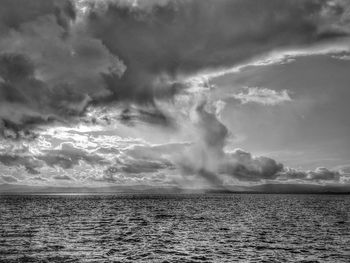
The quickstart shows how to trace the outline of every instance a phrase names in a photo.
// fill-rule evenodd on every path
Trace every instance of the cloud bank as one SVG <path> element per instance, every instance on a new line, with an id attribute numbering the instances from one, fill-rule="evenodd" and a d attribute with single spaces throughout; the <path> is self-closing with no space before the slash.
<path id="1" fill-rule="evenodd" d="M 1 180 L 24 180 L 11 169 L 20 167 L 35 180 L 39 173 L 47 173 L 50 180 L 67 181 L 75 176 L 66 174 L 66 170 L 73 170 L 81 180 L 115 183 L 126 182 L 142 182 L 150 177 L 154 182 L 185 183 L 188 179 L 202 180 L 212 185 L 223 186 L 227 178 L 249 182 L 290 178 L 315 181 L 340 180 L 338 175 L 324 168 L 319 168 L 312 172 L 300 172 L 289 170 L 273 159 L 266 157 L 256 157 L 247 152 L 239 150 L 228 152 L 225 147 L 232 136 L 215 109 L 215 101 L 204 99 L 198 93 L 210 93 L 210 87 L 203 87 L 197 93 L 192 91 L 189 79 L 200 74 L 228 69 L 248 62 L 274 51 L 307 47 L 347 37 L 349 33 L 349 4 L 345 1 L 302 0 L 298 1 L 262 0 L 188 0 L 148 1 L 40 0 L 36 1 L 16 0 L 0 0 L 0 48 L 0 134 L 5 142 L 0 154 L 0 162 L 9 174 Z M 279 92 L 267 89 L 249 88 L 233 96 L 243 103 L 253 102 L 268 105 L 275 105 L 292 100 L 287 91 Z M 43 132 L 51 127 L 56 127 L 57 123 L 73 128 L 66 139 L 54 132 L 50 134 Z M 87 131 L 72 131 L 78 125 L 86 125 Z M 158 145 L 148 141 L 163 140 Z M 96 146 L 101 142 L 106 143 L 106 147 Z"/>
<path id="2" fill-rule="evenodd" d="M 72 122 L 72 118 L 85 113 L 86 107 L 90 104 L 114 102 L 148 104 L 155 108 L 155 99 L 172 99 L 183 87 L 182 83 L 183 79 L 202 71 L 217 70 L 228 68 L 273 50 L 289 47 L 299 47 L 347 35 L 347 5 L 341 1 L 288 1 L 268 0 L 230 1 L 226 0 L 212 1 L 179 0 L 169 1 L 94 1 L 59 1 L 53 0 L 29 2 L 24 0 L 1 0 L 2 7 L 0 25 L 1 40 L 0 69 L 0 109 L 1 129 L 5 137 L 7 130 L 12 130 L 17 138 L 20 131 L 37 124 L 54 120 Z"/>

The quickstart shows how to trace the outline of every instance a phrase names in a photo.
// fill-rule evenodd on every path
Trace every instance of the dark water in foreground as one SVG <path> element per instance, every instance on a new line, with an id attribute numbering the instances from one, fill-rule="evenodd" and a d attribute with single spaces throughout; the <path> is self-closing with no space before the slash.
<path id="1" fill-rule="evenodd" d="M 143 195 L 88 196 L 0 196 L 0 262 L 225 262 L 350 262 L 350 196 L 302 195 L 243 195 L 161 195 L 155 196 Z"/>

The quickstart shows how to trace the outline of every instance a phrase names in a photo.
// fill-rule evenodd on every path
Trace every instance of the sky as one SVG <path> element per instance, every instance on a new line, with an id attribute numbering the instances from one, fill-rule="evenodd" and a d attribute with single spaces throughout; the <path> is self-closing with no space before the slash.
<path id="1" fill-rule="evenodd" d="M 0 184 L 13 184 L 33 186 L 92 186 L 129 185 L 172 186 L 197 189 L 211 187 L 222 188 L 270 183 L 339 185 L 350 184 L 350 103 L 350 3 L 346 0 L 151 0 L 147 1 L 127 0 L 0 0 Z"/>

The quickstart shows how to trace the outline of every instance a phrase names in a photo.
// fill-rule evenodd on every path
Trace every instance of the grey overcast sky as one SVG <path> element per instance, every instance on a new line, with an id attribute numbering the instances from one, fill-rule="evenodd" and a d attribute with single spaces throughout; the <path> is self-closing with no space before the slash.
<path id="1" fill-rule="evenodd" d="M 152 0 L 147 1 L 135 0 L 0 0 L 0 184 L 14 184 L 34 186 L 91 186 L 124 185 L 175 186 L 194 188 L 223 187 L 268 183 L 343 184 L 350 183 L 350 62 L 350 3 L 346 0 Z"/>

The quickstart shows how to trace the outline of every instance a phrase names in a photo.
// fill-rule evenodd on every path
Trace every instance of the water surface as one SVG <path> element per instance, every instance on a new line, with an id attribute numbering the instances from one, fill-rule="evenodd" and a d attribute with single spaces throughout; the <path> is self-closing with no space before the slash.
<path id="1" fill-rule="evenodd" d="M 0 196 L 0 262 L 160 262 L 333 262 L 350 262 L 350 195 L 264 195 L 238 194 L 213 195 L 130 195 L 119 195 L 93 196 L 88 195 L 56 196 Z"/>

